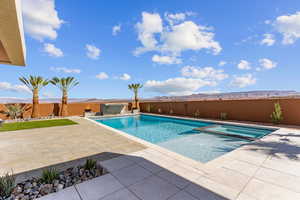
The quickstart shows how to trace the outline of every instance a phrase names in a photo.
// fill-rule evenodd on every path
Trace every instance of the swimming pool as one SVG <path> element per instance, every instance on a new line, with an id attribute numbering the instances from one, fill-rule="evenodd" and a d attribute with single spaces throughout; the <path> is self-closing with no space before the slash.
<path id="1" fill-rule="evenodd" d="M 244 135 L 255 138 L 259 138 L 272 132 L 273 130 L 230 125 L 225 125 L 208 122 L 175 118 L 141 114 L 141 115 L 118 117 L 96 119 L 97 122 L 106 125 L 124 132 L 144 140 L 160 146 L 185 156 L 204 163 L 214 159 L 239 147 L 244 144 L 251 142 L 250 140 L 239 137 L 235 137 L 222 135 L 222 133 L 242 136 Z M 195 130 L 196 127 L 199 130 Z"/>

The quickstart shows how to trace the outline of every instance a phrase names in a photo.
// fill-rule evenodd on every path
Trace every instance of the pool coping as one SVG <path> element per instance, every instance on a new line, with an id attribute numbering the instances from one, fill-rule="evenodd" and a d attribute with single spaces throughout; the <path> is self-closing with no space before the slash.
<path id="1" fill-rule="evenodd" d="M 185 156 L 167 149 L 156 144 L 153 144 L 137 137 L 131 135 L 127 133 L 111 127 L 95 121 L 95 119 L 91 119 L 87 117 L 84 118 L 100 126 L 108 129 L 119 134 L 142 144 L 150 148 L 152 148 L 162 153 L 184 162 L 188 162 L 191 166 L 199 170 L 203 169 L 209 166 L 209 165 L 217 163 L 227 157 L 224 156 L 227 155 L 235 151 L 240 149 L 243 145 L 214 159 L 204 163 Z M 195 119 L 187 117 L 173 116 L 157 114 L 143 113 L 141 112 L 136 114 L 130 115 L 119 115 L 114 117 L 132 116 L 141 114 L 153 116 L 157 116 L 189 120 L 196 121 L 209 122 L 213 123 L 231 125 L 244 126 L 254 128 L 261 128 L 271 130 L 273 130 L 273 132 L 255 140 L 256 141 L 251 141 L 248 143 L 256 142 L 261 140 L 268 136 L 270 136 L 280 130 L 281 128 L 276 127 L 272 126 L 256 125 L 249 124 L 236 122 L 226 122 L 215 120 L 205 119 L 199 118 Z M 102 116 L 104 117 L 99 116 L 99 118 L 110 118 L 113 116 Z"/>
<path id="2" fill-rule="evenodd" d="M 166 156 L 171 156 L 179 161 L 182 161 L 187 162 L 193 167 L 197 169 L 201 169 L 207 163 L 203 163 L 187 157 L 177 153 L 169 150 L 163 147 L 161 147 L 155 144 L 153 144 L 144 140 L 131 135 L 127 133 L 111 127 L 100 123 L 95 121 L 95 120 L 87 118 L 84 118 L 98 125 L 99 126 L 106 128 L 114 132 L 130 139 L 136 142 L 138 142 L 144 145 L 149 148 L 155 149 L 155 150 L 160 152 L 160 153 L 168 155 Z"/>

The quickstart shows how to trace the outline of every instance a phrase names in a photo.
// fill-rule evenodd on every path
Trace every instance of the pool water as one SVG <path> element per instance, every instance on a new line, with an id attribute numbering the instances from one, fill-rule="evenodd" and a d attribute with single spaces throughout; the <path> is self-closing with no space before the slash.
<path id="1" fill-rule="evenodd" d="M 259 135 L 263 134 L 264 135 L 272 132 L 269 130 L 236 126 L 224 127 L 226 125 L 220 125 L 208 122 L 172 118 L 148 115 L 138 115 L 134 116 L 129 116 L 97 119 L 96 121 L 103 124 L 122 131 L 139 138 L 165 148 L 193 159 L 204 163 L 214 159 L 243 145 L 250 142 L 250 140 L 209 133 L 203 131 L 193 130 L 196 128 L 212 127 L 219 128 L 218 131 L 227 131 L 231 132 L 235 130 L 235 134 L 242 134 L 255 132 Z"/>

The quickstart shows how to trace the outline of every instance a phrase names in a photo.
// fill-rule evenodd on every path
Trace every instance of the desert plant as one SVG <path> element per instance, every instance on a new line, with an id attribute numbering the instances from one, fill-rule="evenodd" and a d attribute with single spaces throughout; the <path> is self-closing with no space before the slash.
<path id="1" fill-rule="evenodd" d="M 97 161 L 91 159 L 87 159 L 85 164 L 84 165 L 84 169 L 87 170 L 91 170 L 96 168 L 96 165 Z"/>
<path id="2" fill-rule="evenodd" d="M 228 116 L 227 113 L 223 112 L 221 113 L 220 114 L 220 119 L 223 120 L 227 120 Z"/>
<path id="3" fill-rule="evenodd" d="M 68 98 L 68 93 L 71 89 L 79 84 L 79 83 L 74 77 L 70 77 L 62 78 L 55 77 L 50 80 L 50 83 L 58 87 L 62 92 L 62 100 L 61 105 L 62 105 L 60 113 L 60 116 L 67 116 L 68 114 L 67 104 Z"/>
<path id="4" fill-rule="evenodd" d="M 22 114 L 25 110 L 25 106 L 23 106 L 19 104 L 9 104 L 5 105 L 6 110 L 5 113 L 6 114 L 12 119 L 16 119 L 20 117 L 21 117 Z"/>
<path id="5" fill-rule="evenodd" d="M 52 184 L 55 179 L 58 179 L 59 175 L 59 172 L 54 168 L 48 168 L 50 169 L 46 169 L 42 171 L 41 180 L 44 183 L 48 184 Z"/>
<path id="6" fill-rule="evenodd" d="M 15 186 L 15 177 L 12 172 L 11 174 L 7 173 L 6 173 L 4 176 L 0 177 L 0 197 L 3 197 L 4 199 L 10 196 Z"/>
<path id="7" fill-rule="evenodd" d="M 194 114 L 195 119 L 196 118 L 200 117 L 200 112 L 198 108 Z"/>
<path id="8" fill-rule="evenodd" d="M 40 76 L 31 76 L 31 74 L 28 78 L 24 77 L 20 77 L 19 80 L 32 91 L 33 97 L 32 102 L 33 102 L 31 118 L 38 118 L 39 116 L 39 90 L 44 87 L 49 83 L 49 81 Z"/>
<path id="9" fill-rule="evenodd" d="M 132 90 L 134 93 L 134 104 L 132 108 L 133 109 L 138 109 L 138 90 L 142 88 L 143 86 L 142 84 L 136 83 L 137 84 L 132 84 L 128 85 L 129 90 Z"/>
<path id="10" fill-rule="evenodd" d="M 276 124 L 279 124 L 283 119 L 283 115 L 280 104 L 279 102 L 278 102 L 274 104 L 274 110 L 271 115 L 270 117 L 272 122 Z"/>

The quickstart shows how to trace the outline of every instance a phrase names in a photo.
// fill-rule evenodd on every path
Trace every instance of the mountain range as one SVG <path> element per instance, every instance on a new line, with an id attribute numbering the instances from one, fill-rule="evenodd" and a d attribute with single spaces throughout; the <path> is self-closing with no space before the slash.
<path id="1" fill-rule="evenodd" d="M 289 90 L 267 90 L 263 91 L 255 91 L 239 92 L 221 93 L 217 93 L 211 94 L 201 93 L 184 96 L 159 96 L 151 98 L 146 98 L 140 100 L 142 101 L 192 101 L 201 100 L 232 99 L 250 99 L 273 98 L 278 98 L 287 97 L 296 98 L 300 98 L 300 92 Z M 109 99 L 87 98 L 69 98 L 69 103 L 79 102 L 77 103 L 84 102 L 128 102 L 132 99 Z M 31 98 L 27 98 L 5 97 L 0 97 L 0 103 L 29 103 L 32 101 Z M 42 103 L 58 103 L 62 100 L 59 98 L 44 98 L 39 100 Z"/>

